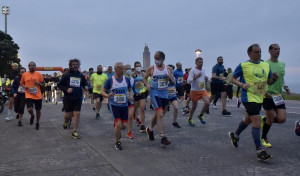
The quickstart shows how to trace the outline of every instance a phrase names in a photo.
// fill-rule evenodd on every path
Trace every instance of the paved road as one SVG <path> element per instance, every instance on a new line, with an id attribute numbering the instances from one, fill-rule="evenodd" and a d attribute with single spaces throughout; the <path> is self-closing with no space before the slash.
<path id="1" fill-rule="evenodd" d="M 244 108 L 235 108 L 235 101 L 228 102 L 228 110 L 232 112 L 233 116 L 225 117 L 221 115 L 221 105 L 218 104 L 218 110 L 212 109 L 209 115 L 205 115 L 207 125 L 201 125 L 199 120 L 195 118 L 196 128 L 189 127 L 187 123 L 187 116 L 179 115 L 178 122 L 183 128 L 179 129 L 172 127 L 172 115 L 169 111 L 164 119 L 165 133 L 171 140 L 172 144 L 166 148 L 161 148 L 159 138 L 155 128 L 155 141 L 148 141 L 146 134 L 138 132 L 140 127 L 134 125 L 133 133 L 135 137 L 133 140 L 126 138 L 126 132 L 122 132 L 123 151 L 117 151 L 114 147 L 112 118 L 104 103 L 101 113 L 101 120 L 94 120 L 95 115 L 88 103 L 83 103 L 79 132 L 83 139 L 76 140 L 71 138 L 71 130 L 62 129 L 63 117 L 61 110 L 62 104 L 55 105 L 51 103 L 43 104 L 41 125 L 39 131 L 34 130 L 34 126 L 29 126 L 29 114 L 25 113 L 23 127 L 17 127 L 17 119 L 5 123 L 4 119 L 7 112 L 7 106 L 0 116 L 0 175 L 72 175 L 141 175 L 145 176 L 168 175 L 300 175 L 300 138 L 295 135 L 293 130 L 295 120 L 300 120 L 300 101 L 287 101 L 288 120 L 282 125 L 275 124 L 270 131 L 269 139 L 274 147 L 266 150 L 275 157 L 268 162 L 260 162 L 256 160 L 255 149 L 251 135 L 251 128 L 247 128 L 240 137 L 240 144 L 238 149 L 233 148 L 228 137 L 228 132 L 235 130 L 244 113 Z M 147 110 L 146 115 L 148 125 L 153 111 Z M 200 107 L 195 113 L 199 113 Z"/>

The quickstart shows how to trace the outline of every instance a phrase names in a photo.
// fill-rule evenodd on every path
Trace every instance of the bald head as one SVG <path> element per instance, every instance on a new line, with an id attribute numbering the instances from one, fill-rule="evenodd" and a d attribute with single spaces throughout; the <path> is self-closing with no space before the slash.
<path id="1" fill-rule="evenodd" d="M 114 66 L 116 76 L 118 76 L 119 77 L 123 75 L 124 71 L 124 64 L 121 62 L 117 62 Z"/>

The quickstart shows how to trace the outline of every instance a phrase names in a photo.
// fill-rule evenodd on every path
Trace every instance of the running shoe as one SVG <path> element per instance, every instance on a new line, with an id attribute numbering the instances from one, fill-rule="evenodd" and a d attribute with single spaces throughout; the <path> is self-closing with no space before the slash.
<path id="1" fill-rule="evenodd" d="M 189 113 L 190 112 L 188 107 L 184 108 L 184 109 L 182 114 L 185 115 Z"/>
<path id="2" fill-rule="evenodd" d="M 212 108 L 215 109 L 217 109 L 217 106 L 213 104 L 212 103 Z"/>
<path id="3" fill-rule="evenodd" d="M 10 114 L 6 116 L 8 117 L 4 118 L 7 120 L 11 120 L 12 119 L 12 115 Z"/>
<path id="4" fill-rule="evenodd" d="M 228 110 L 224 110 L 221 112 L 223 113 L 221 114 L 226 116 L 227 115 L 231 115 L 231 112 L 226 111 Z"/>
<path id="5" fill-rule="evenodd" d="M 146 129 L 144 125 L 141 125 L 140 131 L 141 133 L 145 133 L 146 131 Z"/>
<path id="6" fill-rule="evenodd" d="M 189 126 L 194 127 L 195 127 L 195 125 L 193 119 L 188 119 Z"/>
<path id="7" fill-rule="evenodd" d="M 172 125 L 175 127 L 180 128 L 182 127 L 176 122 L 175 121 Z"/>
<path id="8" fill-rule="evenodd" d="M 98 120 L 100 119 L 100 115 L 101 114 L 97 113 L 95 119 Z"/>
<path id="9" fill-rule="evenodd" d="M 206 120 L 205 122 L 204 117 L 203 115 L 198 115 L 198 117 L 201 123 L 204 125 L 206 124 Z"/>
<path id="10" fill-rule="evenodd" d="M 31 116 L 30 121 L 30 125 L 32 125 L 34 120 L 34 116 Z"/>
<path id="11" fill-rule="evenodd" d="M 232 145 L 236 148 L 238 148 L 238 144 L 239 138 L 236 138 L 234 134 L 234 132 L 229 132 L 229 134 L 228 134 L 231 140 Z"/>
<path id="12" fill-rule="evenodd" d="M 67 129 L 68 125 L 68 123 L 64 122 L 63 127 L 65 129 Z"/>
<path id="13" fill-rule="evenodd" d="M 136 125 L 140 125 L 141 123 L 139 119 L 140 118 L 136 118 Z"/>
<path id="14" fill-rule="evenodd" d="M 296 135 L 299 136 L 300 136 L 300 125 L 298 121 L 296 121 L 295 124 L 295 129 L 294 130 Z"/>
<path id="15" fill-rule="evenodd" d="M 146 131 L 148 135 L 148 139 L 151 141 L 155 140 L 154 139 L 154 135 L 152 130 L 150 130 L 149 126 L 148 128 L 147 126 Z"/>
<path id="16" fill-rule="evenodd" d="M 77 133 L 79 132 L 73 131 L 72 136 L 74 139 L 80 139 L 80 135 Z"/>
<path id="17" fill-rule="evenodd" d="M 240 108 L 241 102 L 239 98 L 237 100 L 237 108 Z"/>
<path id="18" fill-rule="evenodd" d="M 134 137 L 131 132 L 130 130 L 127 134 L 127 136 L 129 139 L 133 139 Z"/>
<path id="19" fill-rule="evenodd" d="M 121 144 L 121 142 L 116 142 L 115 147 L 117 150 L 123 150 L 123 148 Z"/>
<path id="20" fill-rule="evenodd" d="M 272 156 L 266 153 L 267 152 L 263 150 L 259 150 L 257 154 L 257 159 L 261 161 L 266 161 L 272 158 Z"/>
<path id="21" fill-rule="evenodd" d="M 167 137 L 163 136 L 162 138 L 161 136 L 161 145 L 162 147 L 166 147 L 166 146 L 171 144 L 171 142 Z"/>
<path id="22" fill-rule="evenodd" d="M 36 123 L 36 125 L 35 129 L 38 130 L 39 130 L 39 125 L 40 127 L 39 123 Z"/>
<path id="23" fill-rule="evenodd" d="M 154 110 L 154 108 L 152 104 L 148 107 L 152 110 Z"/>
<path id="24" fill-rule="evenodd" d="M 97 110 L 96 109 L 95 106 L 92 107 L 93 111 Z"/>
<path id="25" fill-rule="evenodd" d="M 23 126 L 21 122 L 22 121 L 18 121 L 18 126 L 21 127 Z"/>
<path id="26" fill-rule="evenodd" d="M 261 142 L 263 146 L 267 148 L 271 148 L 272 146 L 268 141 L 267 139 L 261 139 Z"/>

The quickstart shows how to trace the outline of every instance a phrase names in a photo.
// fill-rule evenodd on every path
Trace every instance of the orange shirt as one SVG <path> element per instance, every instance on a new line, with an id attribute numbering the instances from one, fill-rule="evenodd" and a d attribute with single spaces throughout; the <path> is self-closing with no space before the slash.
<path id="1" fill-rule="evenodd" d="M 42 99 L 41 90 L 40 86 L 35 84 L 35 81 L 41 83 L 43 83 L 43 78 L 41 73 L 35 71 L 34 74 L 28 71 L 23 74 L 21 79 L 20 84 L 25 84 L 25 87 L 27 87 L 30 89 L 25 90 L 25 97 L 27 98 L 39 100 Z"/>

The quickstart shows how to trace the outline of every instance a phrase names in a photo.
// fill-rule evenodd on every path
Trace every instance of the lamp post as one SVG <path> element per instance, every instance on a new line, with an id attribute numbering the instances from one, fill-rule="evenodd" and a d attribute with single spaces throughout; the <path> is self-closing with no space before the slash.
<path id="1" fill-rule="evenodd" d="M 5 16 L 5 32 L 7 35 L 7 14 L 8 16 L 10 12 L 10 8 L 7 6 L 2 6 L 2 14 L 6 15 Z"/>
<path id="2" fill-rule="evenodd" d="M 197 57 L 198 58 L 199 58 L 201 53 L 202 53 L 202 50 L 201 49 L 197 49 L 196 48 L 195 53 Z"/>

